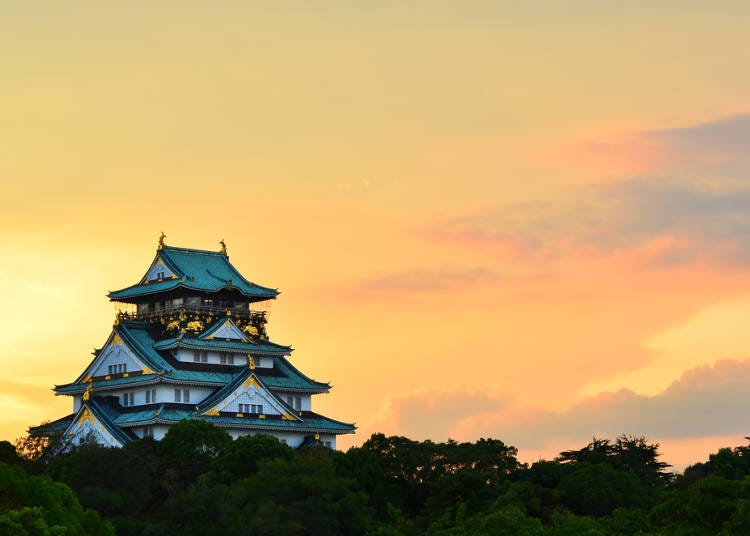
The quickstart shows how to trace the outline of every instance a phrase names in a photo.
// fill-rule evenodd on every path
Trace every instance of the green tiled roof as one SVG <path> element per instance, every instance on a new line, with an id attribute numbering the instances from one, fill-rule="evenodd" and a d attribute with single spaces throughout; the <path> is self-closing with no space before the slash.
<path id="1" fill-rule="evenodd" d="M 294 430 L 302 432 L 308 432 L 327 431 L 335 433 L 351 433 L 355 430 L 355 426 L 349 423 L 345 423 L 316 414 L 309 412 L 304 412 L 303 417 L 304 421 L 300 422 L 276 419 L 263 419 L 252 417 L 210 416 L 201 416 L 200 418 L 217 425 L 226 425 L 234 427 L 251 427 L 255 429 L 282 430 Z"/>
<path id="2" fill-rule="evenodd" d="M 260 299 L 270 299 L 279 295 L 277 290 L 255 284 L 245 279 L 229 261 L 228 257 L 225 253 L 168 246 L 164 246 L 157 254 L 175 274 L 178 278 L 146 284 L 141 283 L 109 293 L 109 299 L 118 301 L 170 290 L 179 286 L 194 290 L 206 292 L 216 292 L 225 288 L 236 290 L 248 297 Z"/>
<path id="3" fill-rule="evenodd" d="M 239 351 L 244 353 L 279 354 L 285 355 L 291 352 L 291 347 L 277 344 L 270 342 L 254 343 L 250 342 L 246 343 L 237 341 L 227 341 L 220 339 L 179 338 L 179 337 L 162 340 L 154 344 L 153 348 L 157 350 L 166 350 L 180 347 L 192 349 L 203 349 L 230 350 Z"/>
<path id="4" fill-rule="evenodd" d="M 89 408 L 94 415 L 115 438 L 123 444 L 124 444 L 134 438 L 113 422 L 112 417 L 117 415 L 117 412 L 110 407 L 99 405 L 94 397 L 93 397 L 82 405 Z"/>
<path id="5" fill-rule="evenodd" d="M 189 383 L 192 382 L 198 383 L 223 384 L 232 381 L 236 373 L 228 371 L 226 372 L 202 371 L 175 369 L 173 373 L 164 377 L 166 381 L 173 380 Z"/>
<path id="6" fill-rule="evenodd" d="M 158 379 L 160 375 L 156 374 L 149 374 L 145 375 L 140 374 L 132 376 L 114 378 L 109 380 L 103 379 L 98 379 L 93 382 L 93 387 L 95 391 L 104 387 L 109 388 L 115 388 L 125 386 L 147 384 L 155 383 Z M 58 394 L 79 394 L 83 393 L 88 385 L 88 383 L 72 383 L 55 386 L 54 391 Z"/>
<path id="7" fill-rule="evenodd" d="M 34 427 L 29 427 L 29 436 L 43 436 L 50 434 L 61 433 L 65 431 L 73 420 L 74 414 L 71 414 L 51 422 L 42 424 Z"/>
<path id="8" fill-rule="evenodd" d="M 328 392 L 331 386 L 327 383 L 315 381 L 302 373 L 291 364 L 288 360 L 283 357 L 276 357 L 274 360 L 274 366 L 281 375 L 264 375 L 264 371 L 269 369 L 256 368 L 255 371 L 268 387 L 274 389 L 286 389 L 319 392 Z"/>
<path id="9" fill-rule="evenodd" d="M 153 370 L 156 374 L 134 374 L 127 377 L 115 377 L 107 380 L 101 377 L 94 379 L 94 390 L 153 383 L 157 381 L 186 383 L 207 384 L 213 386 L 223 386 L 233 381 L 245 368 L 216 366 L 218 370 L 194 370 L 191 363 L 182 369 L 180 362 L 167 360 L 156 349 L 166 350 L 179 346 L 199 345 L 200 348 L 220 348 L 237 350 L 249 353 L 269 354 L 273 355 L 274 363 L 273 368 L 257 367 L 253 370 L 260 380 L 270 389 L 280 389 L 307 392 L 327 392 L 330 388 L 329 384 L 313 380 L 296 369 L 284 356 L 291 348 L 268 342 L 255 345 L 246 343 L 229 342 L 216 340 L 204 341 L 195 338 L 183 339 L 172 339 L 156 342 L 152 334 L 152 325 L 144 322 L 136 321 L 123 321 L 113 329 L 145 364 Z M 71 383 L 56 386 L 54 390 L 58 394 L 69 395 L 80 394 L 87 388 L 82 376 Z"/>
<path id="10" fill-rule="evenodd" d="M 154 370 L 167 372 L 172 368 L 168 362 L 154 349 L 154 340 L 149 331 L 153 329 L 153 325 L 144 322 L 132 321 L 123 321 L 114 329 L 121 336 L 128 346 L 132 348 L 141 359 L 143 360 Z"/>

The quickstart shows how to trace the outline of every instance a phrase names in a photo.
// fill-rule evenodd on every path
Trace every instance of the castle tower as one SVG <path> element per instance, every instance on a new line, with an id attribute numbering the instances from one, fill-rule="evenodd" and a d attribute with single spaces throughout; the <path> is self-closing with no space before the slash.
<path id="1" fill-rule="evenodd" d="M 96 350 L 92 361 L 75 381 L 54 387 L 55 394 L 73 397 L 73 414 L 29 431 L 34 435 L 61 433 L 65 441 L 76 444 L 93 441 L 103 445 L 119 447 L 131 440 L 146 437 L 163 438 L 170 426 L 184 419 L 201 419 L 223 428 L 233 437 L 261 433 L 271 435 L 293 447 L 316 442 L 335 449 L 337 434 L 354 433 L 355 425 L 331 419 L 312 411 L 312 395 L 329 392 L 331 385 L 308 378 L 290 363 L 291 347 L 269 342 L 266 330 L 268 303 L 277 297 L 279 291 L 250 282 L 230 263 L 223 240 L 219 252 L 165 246 L 162 234 L 155 257 L 139 282 L 132 286 L 108 293 L 110 300 L 122 305 L 112 331 L 101 349 Z"/>

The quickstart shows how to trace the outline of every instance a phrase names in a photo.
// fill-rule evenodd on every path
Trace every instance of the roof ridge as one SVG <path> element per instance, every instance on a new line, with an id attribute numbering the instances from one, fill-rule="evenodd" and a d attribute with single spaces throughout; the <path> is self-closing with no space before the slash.
<path id="1" fill-rule="evenodd" d="M 176 246 L 166 245 L 166 243 L 160 251 L 169 250 L 174 250 L 183 252 L 187 252 L 201 254 L 220 256 L 227 256 L 220 251 L 205 250 L 201 249 L 189 248 Z"/>

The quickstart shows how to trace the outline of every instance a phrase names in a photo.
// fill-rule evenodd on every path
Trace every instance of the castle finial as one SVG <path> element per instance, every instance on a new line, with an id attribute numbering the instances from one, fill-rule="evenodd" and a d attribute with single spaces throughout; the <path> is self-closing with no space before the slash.
<path id="1" fill-rule="evenodd" d="M 157 250 L 160 251 L 163 249 L 164 245 L 164 240 L 166 237 L 166 236 L 162 230 L 161 236 L 159 238 L 158 246 Z"/>
<path id="2" fill-rule="evenodd" d="M 219 241 L 219 243 L 221 247 L 220 252 L 224 254 L 225 255 L 227 254 L 227 250 L 225 241 L 223 239 Z"/>

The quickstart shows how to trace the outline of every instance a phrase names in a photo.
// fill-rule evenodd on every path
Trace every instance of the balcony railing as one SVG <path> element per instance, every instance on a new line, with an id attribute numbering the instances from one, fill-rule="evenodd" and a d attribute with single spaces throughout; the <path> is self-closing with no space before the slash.
<path id="1" fill-rule="evenodd" d="M 159 320 L 165 317 L 170 317 L 177 316 L 182 314 L 187 315 L 212 316 L 216 318 L 224 316 L 230 316 L 237 319 L 246 321 L 254 325 L 261 326 L 266 323 L 268 318 L 267 311 L 252 311 L 246 308 L 236 308 L 229 306 L 232 304 L 217 303 L 209 305 L 188 305 L 184 304 L 176 305 L 166 305 L 147 310 L 140 309 L 118 310 L 117 315 L 118 319 L 125 320 L 131 319 L 135 320 L 152 321 Z"/>

